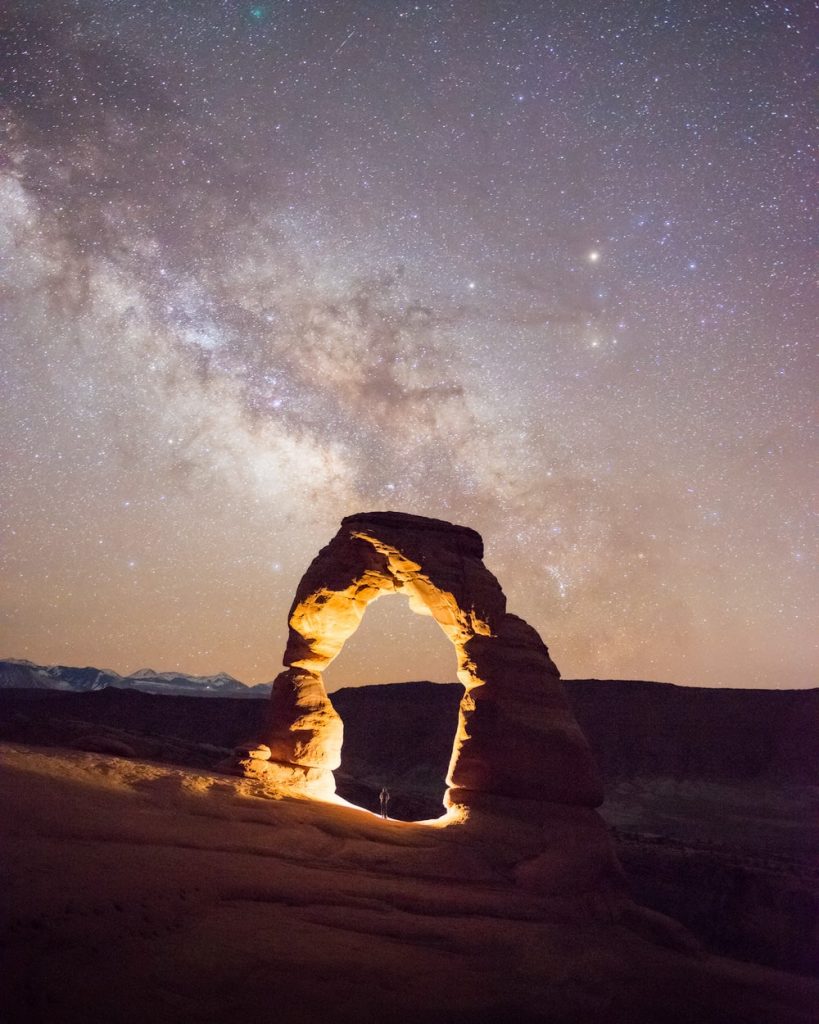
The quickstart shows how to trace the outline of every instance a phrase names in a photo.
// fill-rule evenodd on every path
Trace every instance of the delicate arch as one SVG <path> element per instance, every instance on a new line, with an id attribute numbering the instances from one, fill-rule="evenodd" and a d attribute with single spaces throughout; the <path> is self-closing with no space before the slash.
<path id="1" fill-rule="evenodd" d="M 497 580 L 483 564 L 483 543 L 476 531 L 437 520 L 393 512 L 372 512 L 346 517 L 334 539 L 318 553 L 300 582 L 289 616 L 289 636 L 283 661 L 286 667 L 274 682 L 265 744 L 271 749 L 265 768 L 279 784 L 316 797 L 327 797 L 335 791 L 332 770 L 339 766 L 343 727 L 324 689 L 322 674 L 358 626 L 369 603 L 384 592 L 406 594 L 414 611 L 432 616 L 456 648 L 459 675 L 464 691 L 447 779 L 446 806 L 485 808 L 518 800 L 591 807 L 603 801 L 600 783 L 587 744 L 568 706 L 558 672 L 536 630 L 506 610 L 506 599 Z"/>

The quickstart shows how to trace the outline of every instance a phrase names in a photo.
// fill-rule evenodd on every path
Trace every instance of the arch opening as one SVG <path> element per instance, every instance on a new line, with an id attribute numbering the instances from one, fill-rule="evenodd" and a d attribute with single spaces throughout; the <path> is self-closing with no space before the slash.
<path id="1" fill-rule="evenodd" d="M 373 600 L 368 606 L 360 624 L 323 676 L 330 700 L 344 725 L 339 768 L 334 772 L 338 797 L 374 813 L 380 813 L 379 793 L 384 786 L 389 793 L 388 816 L 393 819 L 416 822 L 439 817 L 443 810 L 447 769 L 451 759 L 463 687 L 455 682 L 457 665 L 454 648 L 432 618 L 412 610 L 407 599 Z M 381 596 L 394 598 L 400 596 L 392 592 Z"/>
<path id="2" fill-rule="evenodd" d="M 440 628 L 430 616 L 420 614 L 410 607 L 408 600 L 395 593 L 383 593 L 369 604 L 358 628 L 348 637 L 341 651 L 323 673 L 326 690 L 332 696 L 341 689 L 366 685 L 380 685 L 424 680 L 439 683 L 453 683 L 457 677 L 457 660 L 453 646 Z"/>

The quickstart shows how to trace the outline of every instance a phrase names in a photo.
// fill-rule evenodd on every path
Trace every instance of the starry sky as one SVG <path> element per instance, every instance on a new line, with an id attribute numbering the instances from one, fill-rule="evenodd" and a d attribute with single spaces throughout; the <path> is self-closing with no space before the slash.
<path id="1" fill-rule="evenodd" d="M 512 609 L 539 629 L 565 677 L 640 678 L 703 686 L 796 687 L 816 685 L 815 550 L 809 515 L 815 456 L 809 73 L 813 3 L 737 0 L 480 2 L 149 0 L 12 0 L 3 4 L 0 103 L 0 319 L 3 471 L 0 656 L 132 670 L 146 666 L 207 674 L 223 670 L 247 682 L 270 680 L 280 668 L 288 609 L 301 574 L 347 513 L 388 508 L 447 519 L 477 528 Z M 454 652 L 435 625 L 394 597 L 377 602 L 326 677 L 329 687 L 412 678 L 454 679 Z"/>

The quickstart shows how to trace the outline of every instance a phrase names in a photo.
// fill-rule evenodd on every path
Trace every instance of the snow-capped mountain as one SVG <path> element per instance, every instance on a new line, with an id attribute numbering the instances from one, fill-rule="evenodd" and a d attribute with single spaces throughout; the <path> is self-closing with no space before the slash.
<path id="1" fill-rule="evenodd" d="M 89 692 L 107 688 L 132 689 L 150 693 L 200 696 L 247 697 L 265 697 L 270 693 L 271 684 L 245 685 L 226 673 L 200 677 L 172 671 L 160 672 L 145 667 L 125 676 L 111 670 L 103 670 L 92 667 L 41 666 L 25 660 L 6 659 L 0 661 L 0 688 L 48 689 L 75 692 Z"/>
<path id="2" fill-rule="evenodd" d="M 270 684 L 259 684 L 255 686 L 247 686 L 226 673 L 200 677 L 172 671 L 160 672 L 147 668 L 117 679 L 109 684 L 118 688 L 132 688 L 153 693 L 164 693 L 187 694 L 198 696 L 262 696 L 270 693 Z"/>

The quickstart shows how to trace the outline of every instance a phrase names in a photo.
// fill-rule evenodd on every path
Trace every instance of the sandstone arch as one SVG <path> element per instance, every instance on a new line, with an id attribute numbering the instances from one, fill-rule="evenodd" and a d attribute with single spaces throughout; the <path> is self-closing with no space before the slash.
<path id="1" fill-rule="evenodd" d="M 483 564 L 483 541 L 474 530 L 437 520 L 393 512 L 370 512 L 345 517 L 335 538 L 314 558 L 298 587 L 289 618 L 289 637 L 284 657 L 285 670 L 274 681 L 267 734 L 263 739 L 271 754 L 263 769 L 278 785 L 319 798 L 334 794 L 333 769 L 339 766 L 343 726 L 324 690 L 322 673 L 358 626 L 369 602 L 385 593 L 404 593 L 415 612 L 431 615 L 455 646 L 464 691 L 447 779 L 446 806 L 475 812 L 541 818 L 549 806 L 552 819 L 561 815 L 554 808 L 592 808 L 602 802 L 602 788 L 588 746 L 570 710 L 556 668 L 536 630 L 506 610 L 506 599 L 497 580 Z"/>

